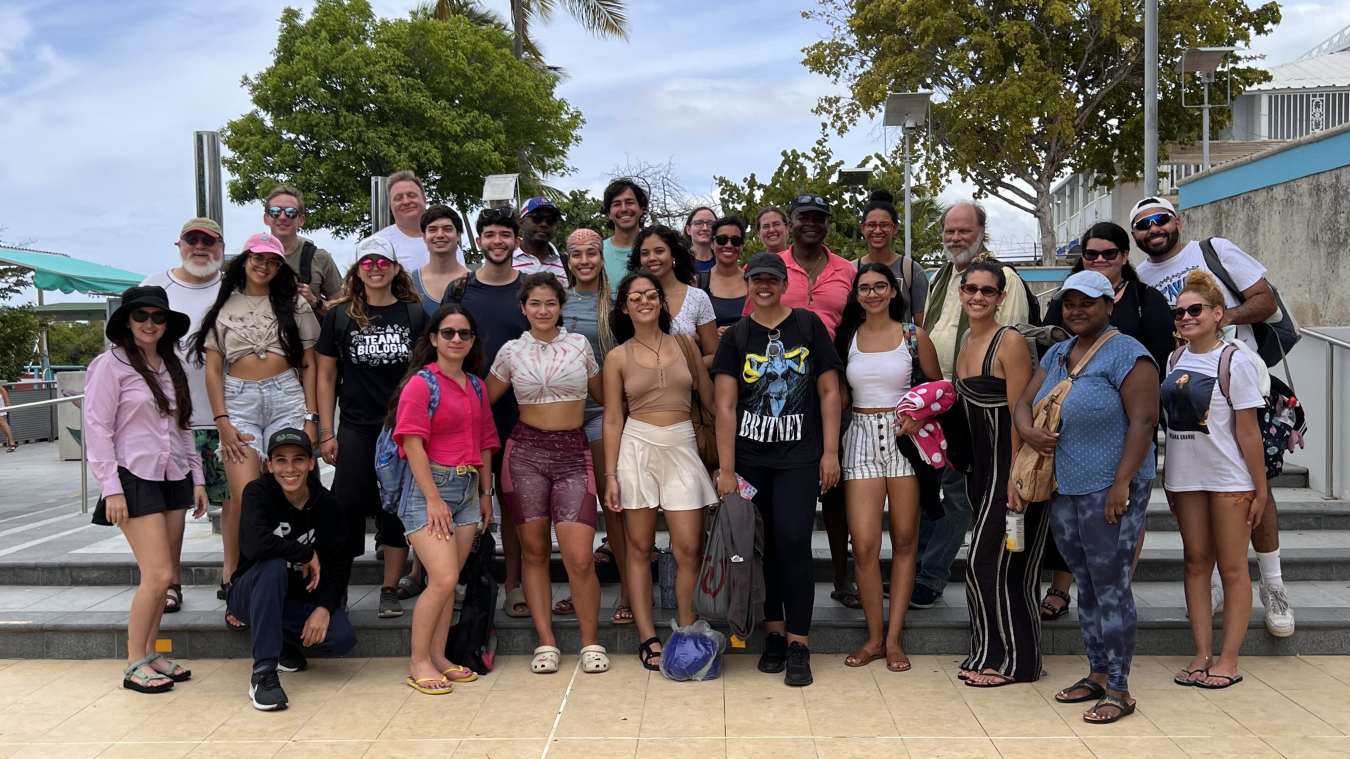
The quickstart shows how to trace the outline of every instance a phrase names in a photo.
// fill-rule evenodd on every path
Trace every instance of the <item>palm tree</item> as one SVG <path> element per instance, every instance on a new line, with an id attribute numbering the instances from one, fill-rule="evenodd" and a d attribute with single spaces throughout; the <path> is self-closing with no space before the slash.
<path id="1" fill-rule="evenodd" d="M 559 5 L 577 20 L 586 30 L 599 37 L 628 40 L 629 33 L 624 0 L 511 0 L 512 19 L 509 25 L 497 14 L 481 5 L 480 0 L 426 0 L 420 8 L 421 12 L 433 18 L 445 20 L 452 16 L 462 16 L 479 25 L 511 29 L 514 37 L 514 54 L 519 60 L 528 57 L 543 64 L 542 51 L 529 35 L 529 28 L 532 22 L 548 23 Z"/>

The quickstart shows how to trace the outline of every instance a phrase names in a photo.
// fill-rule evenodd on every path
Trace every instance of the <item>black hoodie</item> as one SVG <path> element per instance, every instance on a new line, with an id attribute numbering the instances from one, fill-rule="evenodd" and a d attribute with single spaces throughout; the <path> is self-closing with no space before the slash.
<path id="1" fill-rule="evenodd" d="M 338 605 L 349 581 L 353 560 L 346 549 L 347 531 L 346 519 L 331 492 L 322 486 L 317 473 L 311 472 L 307 482 L 310 496 L 302 509 L 293 506 L 273 474 L 267 473 L 247 485 L 243 492 L 239 534 L 240 550 L 239 565 L 230 580 L 238 580 L 255 563 L 273 558 L 286 559 L 289 578 L 287 598 L 304 602 L 312 602 L 332 612 Z M 320 566 L 320 582 L 312 592 L 306 590 L 307 581 L 299 569 L 317 553 Z"/>

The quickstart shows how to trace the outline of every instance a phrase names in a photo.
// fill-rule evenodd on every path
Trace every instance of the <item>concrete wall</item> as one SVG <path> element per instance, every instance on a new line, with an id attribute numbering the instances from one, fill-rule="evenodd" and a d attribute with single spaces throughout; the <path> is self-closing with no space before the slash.
<path id="1" fill-rule="evenodd" d="M 1328 344 L 1307 333 L 1287 359 L 1297 396 L 1304 407 L 1308 432 L 1305 441 L 1305 448 L 1286 457 L 1286 461 L 1308 467 L 1311 489 L 1328 493 L 1328 472 L 1332 483 L 1332 493 L 1341 498 L 1350 498 L 1350 393 L 1345 392 L 1350 385 L 1350 350 L 1338 348 L 1334 351 L 1334 385 L 1338 390 L 1333 401 L 1327 394 L 1327 378 Z M 1320 328 L 1315 331 L 1350 343 L 1350 327 Z M 1284 367 L 1276 367 L 1271 370 L 1274 375 L 1285 379 Z M 1331 468 L 1327 466 L 1328 440 L 1334 443 L 1331 453 Z M 1334 410 L 1329 409 L 1329 400 L 1334 402 Z M 1334 437 L 1328 438 L 1329 430 L 1334 432 Z"/>

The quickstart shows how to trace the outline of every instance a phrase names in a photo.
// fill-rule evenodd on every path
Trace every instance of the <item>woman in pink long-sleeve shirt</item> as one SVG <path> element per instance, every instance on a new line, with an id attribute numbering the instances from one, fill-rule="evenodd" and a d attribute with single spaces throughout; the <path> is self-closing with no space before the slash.
<path id="1" fill-rule="evenodd" d="M 195 519 L 206 512 L 207 500 L 201 468 L 190 428 L 192 410 L 187 378 L 174 346 L 189 331 L 189 316 L 170 310 L 163 287 L 145 286 L 126 290 L 121 306 L 109 317 L 105 334 L 115 347 L 91 361 L 86 381 L 84 430 L 90 466 L 102 494 L 93 517 L 94 524 L 120 526 L 136 557 L 141 579 L 130 610 L 128 628 L 128 665 L 124 671 L 123 687 L 143 693 L 160 693 L 191 677 L 191 672 L 154 652 L 168 588 L 177 578 L 172 577 L 173 559 L 181 549 L 186 509 L 193 507 Z"/>

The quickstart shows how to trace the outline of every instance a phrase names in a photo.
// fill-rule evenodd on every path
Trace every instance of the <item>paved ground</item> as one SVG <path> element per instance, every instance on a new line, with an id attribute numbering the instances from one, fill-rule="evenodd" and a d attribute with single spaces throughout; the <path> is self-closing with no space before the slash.
<path id="1" fill-rule="evenodd" d="M 422 696 L 402 685 L 407 661 L 392 659 L 315 660 L 308 672 L 282 675 L 292 708 L 278 713 L 259 713 L 246 703 L 247 661 L 188 661 L 196 676 L 167 694 L 146 696 L 118 688 L 120 661 L 0 661 L 0 757 L 135 757 L 139 759 L 191 757 L 377 758 L 650 757 L 654 759 L 732 757 L 1020 757 L 1331 758 L 1350 754 L 1350 657 L 1252 657 L 1244 660 L 1245 681 L 1225 692 L 1176 687 L 1169 678 L 1184 659 L 1144 657 L 1135 659 L 1132 683 L 1140 712 L 1110 727 L 1083 724 L 1080 707 L 1053 704 L 1052 694 L 1087 671 L 1079 657 L 1048 657 L 1048 677 L 1039 683 L 984 691 L 965 687 L 954 678 L 956 657 L 916 657 L 911 673 L 888 673 L 879 662 L 865 669 L 847 669 L 838 656 L 816 662 L 814 686 L 794 690 L 755 670 L 753 656 L 728 656 L 724 678 L 702 683 L 674 683 L 640 669 L 634 656 L 616 659 L 611 673 L 582 675 L 572 655 L 557 676 L 530 675 L 525 657 L 506 657 L 490 675 L 443 697 Z"/>

